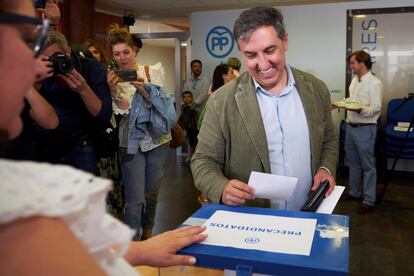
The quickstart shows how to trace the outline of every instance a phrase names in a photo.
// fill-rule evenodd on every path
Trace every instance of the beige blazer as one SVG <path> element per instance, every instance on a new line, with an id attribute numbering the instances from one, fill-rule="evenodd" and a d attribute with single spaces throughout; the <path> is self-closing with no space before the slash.
<path id="1" fill-rule="evenodd" d="M 242 75 L 213 93 L 208 102 L 203 123 L 199 133 L 197 149 L 192 159 L 191 165 L 195 186 L 213 202 L 220 202 L 222 192 L 230 179 L 237 179 L 247 183 L 251 171 L 256 171 L 270 173 L 270 166 L 267 141 L 258 102 L 256 96 L 253 80 L 249 73 L 245 72 Z M 312 174 L 321 167 L 326 167 L 335 176 L 338 157 L 338 137 L 332 119 L 330 93 L 325 84 L 320 80 L 309 74 L 293 68 L 292 72 L 301 98 L 310 132 L 311 158 Z M 252 205 L 266 207 L 269 201 L 257 200 Z"/>

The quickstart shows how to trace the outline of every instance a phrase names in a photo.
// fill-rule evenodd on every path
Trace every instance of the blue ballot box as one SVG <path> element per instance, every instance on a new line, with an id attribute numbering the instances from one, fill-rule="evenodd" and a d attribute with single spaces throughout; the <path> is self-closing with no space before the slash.
<path id="1" fill-rule="evenodd" d="M 186 254 L 194 256 L 197 258 L 196 266 L 241 271 L 245 271 L 243 275 L 248 275 L 251 273 L 256 273 L 276 275 L 348 275 L 348 269 L 349 218 L 346 216 L 280 210 L 248 207 L 231 207 L 219 204 L 206 204 L 185 221 L 181 226 L 190 225 L 202 225 L 217 211 L 225 211 L 237 213 L 262 215 L 287 218 L 316 219 L 316 226 L 313 236 L 313 240 L 311 244 L 309 256 L 305 255 L 278 253 L 253 249 L 238 248 L 226 246 L 220 246 L 205 244 L 195 244 L 181 250 L 178 254 Z M 244 230 L 249 230 L 249 227 L 244 227 Z M 284 226 L 278 225 L 281 230 Z M 250 229 L 257 230 L 252 227 Z"/>

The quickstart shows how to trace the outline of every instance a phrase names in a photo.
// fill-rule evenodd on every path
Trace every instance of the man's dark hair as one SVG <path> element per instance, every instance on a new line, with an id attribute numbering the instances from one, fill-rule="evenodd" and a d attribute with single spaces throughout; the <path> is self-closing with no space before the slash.
<path id="1" fill-rule="evenodd" d="M 131 35 L 131 38 L 135 46 L 139 49 L 141 49 L 143 46 L 142 40 L 138 37 L 135 35 Z"/>
<path id="2" fill-rule="evenodd" d="M 194 63 L 199 63 L 201 66 L 202 64 L 201 60 L 197 59 L 193 59 L 195 60 L 192 60 L 190 65 L 193 66 Z"/>
<path id="3" fill-rule="evenodd" d="M 243 11 L 235 22 L 233 29 L 233 34 L 237 44 L 238 44 L 240 38 L 243 41 L 248 41 L 250 37 L 252 32 L 258 28 L 264 26 L 273 26 L 277 32 L 280 39 L 284 40 L 286 36 L 286 32 L 282 13 L 278 9 L 267 7 L 257 7 L 244 11 Z"/>
<path id="4" fill-rule="evenodd" d="M 182 92 L 181 96 L 182 94 L 182 96 L 186 94 L 188 94 L 192 96 L 192 92 L 190 91 L 186 91 Z"/>
<path id="5" fill-rule="evenodd" d="M 371 57 L 368 53 L 362 50 L 358 50 L 350 54 L 347 58 L 347 62 L 350 63 L 350 60 L 352 56 L 355 56 L 355 58 L 359 63 L 363 62 L 369 71 L 372 67 L 372 64 Z"/>

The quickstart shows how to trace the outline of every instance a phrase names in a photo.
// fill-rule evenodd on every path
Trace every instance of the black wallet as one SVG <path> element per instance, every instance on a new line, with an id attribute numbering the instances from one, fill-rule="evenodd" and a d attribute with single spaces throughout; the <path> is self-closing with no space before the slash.
<path id="1" fill-rule="evenodd" d="M 328 191 L 329 187 L 329 180 L 324 180 L 315 191 L 311 192 L 307 200 L 301 208 L 300 210 L 302 211 L 309 212 L 315 212 L 320 205 L 324 198 L 325 197 L 325 193 Z"/>

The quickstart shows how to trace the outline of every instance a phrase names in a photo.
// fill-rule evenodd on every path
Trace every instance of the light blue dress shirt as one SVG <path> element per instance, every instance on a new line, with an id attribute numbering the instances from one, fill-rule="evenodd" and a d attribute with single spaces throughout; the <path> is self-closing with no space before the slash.
<path id="1" fill-rule="evenodd" d="M 296 187 L 291 197 L 286 201 L 272 201 L 272 207 L 280 209 L 297 210 L 301 207 L 306 200 L 312 184 L 311 162 L 310 151 L 310 141 L 308 125 L 299 92 L 296 87 L 294 79 L 290 67 L 286 65 L 286 69 L 288 74 L 288 81 L 287 85 L 278 96 L 271 92 L 264 90 L 255 79 L 254 83 L 264 126 L 268 145 L 270 164 L 272 174 L 294 177 L 298 179 Z"/>

